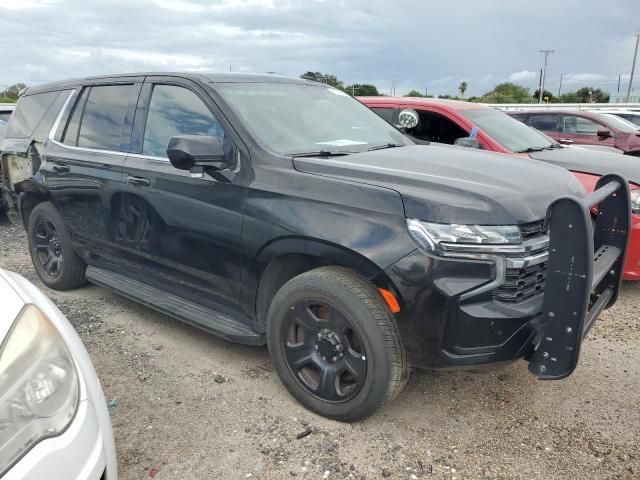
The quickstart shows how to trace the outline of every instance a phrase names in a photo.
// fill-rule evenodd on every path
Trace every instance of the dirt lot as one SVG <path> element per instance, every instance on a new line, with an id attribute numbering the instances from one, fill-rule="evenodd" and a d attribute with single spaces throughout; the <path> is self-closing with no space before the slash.
<path id="1" fill-rule="evenodd" d="M 625 284 L 620 302 L 603 316 L 585 343 L 579 368 L 568 380 L 541 383 L 528 374 L 524 361 L 497 371 L 475 372 L 413 372 L 407 388 L 397 400 L 366 421 L 349 425 L 330 421 L 306 411 L 287 394 L 270 365 L 266 348 L 252 348 L 230 344 L 95 286 L 64 293 L 48 290 L 38 281 L 28 255 L 25 235 L 21 228 L 0 225 L 0 267 L 19 272 L 45 290 L 78 330 L 93 360 L 108 398 L 117 443 L 120 478 L 127 480 L 139 479 L 288 478 L 460 478 L 548 478 L 640 478 L 640 284 Z M 299 440 L 295 437 L 308 429 L 312 432 Z"/>

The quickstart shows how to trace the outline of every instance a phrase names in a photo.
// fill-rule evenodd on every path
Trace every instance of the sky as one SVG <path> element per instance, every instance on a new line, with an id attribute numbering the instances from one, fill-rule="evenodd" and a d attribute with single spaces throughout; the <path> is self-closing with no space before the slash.
<path id="1" fill-rule="evenodd" d="M 309 70 L 333 74 L 346 83 L 371 83 L 388 95 L 394 81 L 398 96 L 414 89 L 431 94 L 457 94 L 460 82 L 468 82 L 467 96 L 484 94 L 502 81 L 512 81 L 535 90 L 543 60 L 540 49 L 554 49 L 549 58 L 546 88 L 556 94 L 562 77 L 562 92 L 588 86 L 616 93 L 621 74 L 621 91 L 626 92 L 637 33 L 640 29 L 640 0 L 537 0 L 533 2 L 526 0 L 307 0 L 0 0 L 0 89 L 19 81 L 31 85 L 68 78 L 109 73 L 148 71 L 193 71 L 273 72 L 295 77 Z"/>

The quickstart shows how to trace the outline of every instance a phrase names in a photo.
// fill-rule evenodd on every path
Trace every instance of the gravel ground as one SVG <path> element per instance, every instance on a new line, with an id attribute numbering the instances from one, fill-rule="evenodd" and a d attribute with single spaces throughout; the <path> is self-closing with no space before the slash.
<path id="1" fill-rule="evenodd" d="M 51 292 L 36 277 L 26 247 L 26 236 L 21 228 L 0 224 L 0 267 L 21 273 L 45 291 L 62 310 L 80 334 L 92 358 L 110 403 L 121 479 L 170 479 L 251 478 L 266 479 L 409 478 L 574 479 L 640 478 L 640 326 L 640 283 L 625 283 L 619 303 L 603 315 L 585 343 L 579 368 L 568 380 L 541 383 L 529 375 L 524 362 L 485 372 L 413 372 L 406 389 L 399 398 L 370 419 L 356 424 L 343 424 L 322 418 L 305 410 L 286 392 L 269 363 L 267 349 L 233 345 L 93 285 L 70 292 Z"/>

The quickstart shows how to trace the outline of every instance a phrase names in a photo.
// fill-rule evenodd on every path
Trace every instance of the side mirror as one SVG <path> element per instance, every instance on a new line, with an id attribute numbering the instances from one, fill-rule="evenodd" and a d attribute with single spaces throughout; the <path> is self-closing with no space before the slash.
<path id="1" fill-rule="evenodd" d="M 190 170 L 195 167 L 199 167 L 208 168 L 215 171 L 222 170 L 228 167 L 227 157 L 219 140 L 215 136 L 193 135 L 180 135 L 171 137 L 168 145 L 167 154 L 171 163 L 175 168 L 183 170 Z"/>
<path id="2" fill-rule="evenodd" d="M 611 131 L 607 129 L 602 129 L 597 131 L 597 136 L 601 138 L 607 138 L 611 137 Z"/>
<path id="3" fill-rule="evenodd" d="M 463 138 L 459 138 L 454 141 L 454 145 L 463 147 L 479 149 L 481 148 L 480 142 L 475 138 L 469 137 L 461 137 Z"/>

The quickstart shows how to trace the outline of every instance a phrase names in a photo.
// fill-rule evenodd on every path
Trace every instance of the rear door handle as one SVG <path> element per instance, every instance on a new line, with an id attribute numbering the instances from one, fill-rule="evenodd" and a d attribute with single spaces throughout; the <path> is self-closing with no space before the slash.
<path id="1" fill-rule="evenodd" d="M 67 173 L 70 171 L 70 167 L 68 165 L 60 164 L 54 164 L 52 167 L 55 172 L 62 174 Z"/>
<path id="2" fill-rule="evenodd" d="M 560 143 L 569 144 L 573 143 L 575 142 L 571 139 L 567 138 L 562 138 L 561 140 L 560 138 Z"/>
<path id="3" fill-rule="evenodd" d="M 133 185 L 148 186 L 152 183 L 151 182 L 148 178 L 131 176 L 127 176 L 126 178 L 126 182 Z"/>

